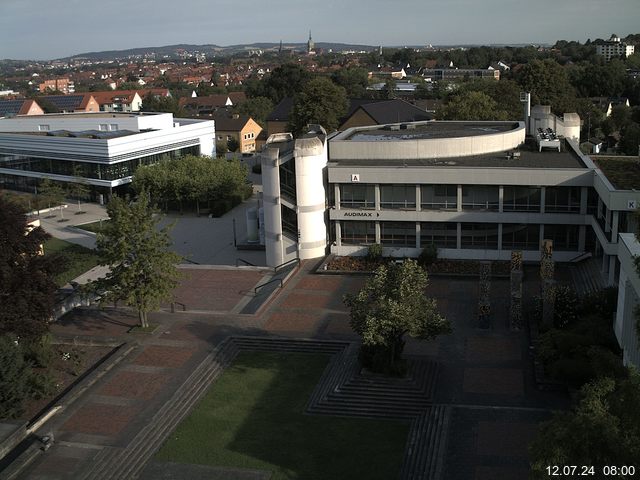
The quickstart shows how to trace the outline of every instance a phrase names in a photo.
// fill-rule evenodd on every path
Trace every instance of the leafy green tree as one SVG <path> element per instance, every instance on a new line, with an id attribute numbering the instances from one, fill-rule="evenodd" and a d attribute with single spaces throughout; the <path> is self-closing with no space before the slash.
<path id="1" fill-rule="evenodd" d="M 158 228 L 159 218 L 154 217 L 146 192 L 142 191 L 134 203 L 119 197 L 113 197 L 107 207 L 110 220 L 96 236 L 97 250 L 101 258 L 101 264 L 111 268 L 107 276 L 91 283 L 91 287 L 101 296 L 101 302 L 122 301 L 137 311 L 141 328 L 148 327 L 148 313 L 159 308 L 162 302 L 170 300 L 179 278 L 179 273 L 176 266 L 181 259 L 179 255 L 170 251 L 171 241 L 168 234 L 170 227 Z"/>
<path id="2" fill-rule="evenodd" d="M 620 149 L 627 155 L 640 155 L 640 125 L 636 123 L 631 123 L 622 130 L 621 134 L 620 145 Z"/>
<path id="3" fill-rule="evenodd" d="M 334 131 L 338 128 L 340 118 L 347 112 L 348 104 L 345 88 L 336 85 L 327 78 L 319 77 L 308 82 L 303 89 L 295 98 L 290 122 L 292 130 L 297 133 L 301 133 L 308 124 L 320 124 L 329 132 Z"/>
<path id="4" fill-rule="evenodd" d="M 484 79 L 477 79 L 463 83 L 460 88 L 459 92 L 470 92 L 474 91 L 483 93 L 492 98 L 508 120 L 523 119 L 523 108 L 520 99 L 520 94 L 521 88 L 515 81 L 507 79 L 503 79 L 499 81 Z"/>
<path id="5" fill-rule="evenodd" d="M 617 381 L 611 378 L 602 378 L 584 386 L 581 390 L 581 400 L 571 412 L 557 412 L 551 421 L 545 423 L 530 448 L 532 459 L 532 477 L 538 479 L 548 478 L 547 465 L 594 465 L 600 474 L 604 465 L 636 465 L 640 455 L 640 411 L 637 407 L 640 403 L 640 375 L 633 369 L 627 378 Z"/>
<path id="6" fill-rule="evenodd" d="M 37 190 L 39 196 L 41 201 L 50 208 L 53 205 L 58 205 L 62 203 L 64 199 L 64 190 L 61 185 L 57 182 L 55 182 L 48 178 L 44 178 L 40 183 Z"/>
<path id="7" fill-rule="evenodd" d="M 398 97 L 396 89 L 397 85 L 396 80 L 392 78 L 388 78 L 385 82 L 384 86 L 380 93 L 382 98 L 387 99 L 394 99 Z"/>
<path id="8" fill-rule="evenodd" d="M 33 398 L 41 398 L 45 395 L 52 393 L 53 389 L 52 380 L 46 372 L 39 372 L 32 369 L 32 364 L 27 359 L 22 340 L 14 335 L 2 334 L 0 338 L 0 419 L 16 418 L 24 412 L 23 404 L 27 400 Z"/>
<path id="9" fill-rule="evenodd" d="M 229 152 L 237 152 L 240 146 L 240 145 L 237 139 L 233 137 L 232 137 L 228 139 L 227 143 L 227 147 Z"/>
<path id="10" fill-rule="evenodd" d="M 247 93 L 249 97 L 269 97 L 275 105 L 286 97 L 291 97 L 297 94 L 312 77 L 310 73 L 302 67 L 296 64 L 288 63 L 275 68 L 269 75 L 266 75 L 262 80 L 249 82 L 247 89 Z"/>
<path id="11" fill-rule="evenodd" d="M 437 114 L 440 120 L 472 120 L 476 121 L 491 120 L 507 120 L 508 114 L 504 111 L 499 109 L 498 103 L 490 97 L 484 93 L 475 91 L 468 91 L 452 96 L 442 109 L 441 108 Z"/>
<path id="12" fill-rule="evenodd" d="M 401 264 L 390 264 L 380 266 L 357 294 L 346 294 L 343 301 L 350 310 L 350 324 L 353 330 L 361 336 L 363 345 L 360 354 L 361 361 L 369 368 L 380 372 L 397 373 L 403 371 L 402 353 L 405 335 L 429 341 L 439 335 L 452 332 L 450 324 L 438 311 L 436 301 L 425 296 L 425 290 L 428 285 L 427 273 L 414 260 L 406 260 Z"/>
<path id="13" fill-rule="evenodd" d="M 77 166 L 74 169 L 74 177 L 73 182 L 67 183 L 67 192 L 70 196 L 75 197 L 78 203 L 78 213 L 81 213 L 81 199 L 85 196 L 90 192 L 90 188 L 81 168 Z"/>
<path id="14" fill-rule="evenodd" d="M 559 114 L 575 111 L 575 91 L 570 83 L 567 71 L 559 64 L 555 60 L 549 59 L 542 60 L 534 60 L 524 66 L 516 78 L 525 91 L 531 92 L 533 104 L 539 104 L 550 105 L 553 111 Z"/>
<path id="15" fill-rule="evenodd" d="M 149 94 L 145 97 L 141 106 L 141 111 L 146 112 L 160 112 L 171 113 L 176 117 L 181 117 L 185 115 L 184 109 L 179 104 L 178 98 L 174 97 L 170 97 L 158 96 Z"/>
<path id="16" fill-rule="evenodd" d="M 27 219 L 22 208 L 0 195 L 0 270 L 0 335 L 13 334 L 23 339 L 38 339 L 48 330 L 48 322 L 52 315 L 55 298 L 56 286 L 54 279 L 62 265 L 58 258 L 40 255 L 42 244 L 50 237 L 41 227 L 31 228 L 27 223 Z"/>
<path id="17" fill-rule="evenodd" d="M 361 98 L 365 96 L 367 92 L 366 89 L 368 85 L 368 73 L 364 68 L 356 67 L 350 67 L 346 68 L 343 68 L 333 73 L 331 77 L 334 83 L 344 88 L 348 97 L 351 98 Z"/>
<path id="18" fill-rule="evenodd" d="M 253 97 L 255 98 L 250 98 L 234 107 L 235 113 L 248 116 L 258 123 L 261 127 L 266 128 L 266 120 L 274 107 L 273 101 L 266 97 Z"/>

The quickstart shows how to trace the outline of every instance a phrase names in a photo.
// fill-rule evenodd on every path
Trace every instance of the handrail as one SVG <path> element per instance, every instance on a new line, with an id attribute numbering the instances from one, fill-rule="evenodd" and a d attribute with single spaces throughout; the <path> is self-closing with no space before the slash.
<path id="1" fill-rule="evenodd" d="M 254 288 L 254 293 L 257 294 L 258 290 L 259 289 L 271 283 L 278 282 L 280 283 L 280 288 L 283 288 L 283 282 L 281 278 L 276 278 L 262 284 L 260 285 L 259 285 Z"/>
<path id="2" fill-rule="evenodd" d="M 299 264 L 300 263 L 300 259 L 297 257 L 295 258 L 290 260 L 274 267 L 274 272 L 275 274 L 278 270 L 279 269 L 284 267 L 294 262 Z"/>
<path id="3" fill-rule="evenodd" d="M 255 266 L 255 264 L 249 262 L 241 258 L 237 258 L 235 264 L 236 267 L 238 267 L 238 263 L 241 262 L 249 266 Z"/>
<path id="4" fill-rule="evenodd" d="M 175 313 L 175 304 L 181 305 L 182 307 L 182 311 L 186 311 L 186 306 L 185 304 L 180 302 L 174 301 L 175 302 L 171 302 L 171 313 Z"/>
<path id="5" fill-rule="evenodd" d="M 569 260 L 567 263 L 576 263 L 583 260 L 590 258 L 593 256 L 591 252 L 584 252 Z"/>

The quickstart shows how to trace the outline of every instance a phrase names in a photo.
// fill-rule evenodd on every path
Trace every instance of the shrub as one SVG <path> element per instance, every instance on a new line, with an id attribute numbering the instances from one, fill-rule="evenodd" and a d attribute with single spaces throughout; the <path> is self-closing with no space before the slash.
<path id="1" fill-rule="evenodd" d="M 38 339 L 24 343 L 23 347 L 25 359 L 32 363 L 35 367 L 44 368 L 48 367 L 53 359 L 55 354 L 54 349 L 51 344 L 51 335 L 47 334 Z"/>
<path id="2" fill-rule="evenodd" d="M 578 317 L 579 303 L 578 297 L 574 290 L 567 286 L 561 285 L 556 288 L 555 293 L 554 324 L 555 328 L 562 328 L 575 323 Z"/>
<path id="3" fill-rule="evenodd" d="M 383 248 L 381 244 L 373 244 L 369 245 L 366 256 L 368 260 L 373 261 L 378 261 L 382 258 L 383 252 Z"/>
<path id="4" fill-rule="evenodd" d="M 231 210 L 232 206 L 231 200 L 227 199 L 220 199 L 212 202 L 211 213 L 214 217 L 220 217 L 230 210 Z"/>
<path id="5" fill-rule="evenodd" d="M 438 256 L 438 249 L 435 244 L 431 243 L 424 248 L 420 254 L 418 258 L 418 263 L 421 267 L 426 268 L 431 265 L 437 260 Z"/>
<path id="6" fill-rule="evenodd" d="M 611 319 L 617 308 L 618 289 L 615 287 L 607 287 L 596 292 L 587 294 L 581 298 L 580 307 L 580 313 L 587 315 L 594 313 L 606 318 Z"/>

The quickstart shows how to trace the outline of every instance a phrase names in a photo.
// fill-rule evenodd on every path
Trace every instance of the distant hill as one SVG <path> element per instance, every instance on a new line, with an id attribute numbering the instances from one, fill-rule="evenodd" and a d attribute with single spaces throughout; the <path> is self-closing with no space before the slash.
<path id="1" fill-rule="evenodd" d="M 186 44 L 181 44 L 157 47 L 146 47 L 121 50 L 115 50 L 83 53 L 59 59 L 60 60 L 80 59 L 81 58 L 91 60 L 103 60 L 119 59 L 138 56 L 153 55 L 162 58 L 166 56 L 171 57 L 177 57 L 181 52 L 194 53 L 198 52 L 210 55 L 218 55 L 222 56 L 231 55 L 245 51 L 256 50 L 277 50 L 279 47 L 279 43 L 255 43 L 226 46 L 220 46 L 213 44 L 198 45 Z M 376 46 L 322 42 L 316 42 L 316 48 L 327 50 L 332 49 L 335 51 L 354 50 L 359 51 L 363 50 L 368 51 L 377 48 Z M 306 50 L 306 43 L 283 43 L 283 49 L 288 50 L 292 49 L 299 50 Z"/>

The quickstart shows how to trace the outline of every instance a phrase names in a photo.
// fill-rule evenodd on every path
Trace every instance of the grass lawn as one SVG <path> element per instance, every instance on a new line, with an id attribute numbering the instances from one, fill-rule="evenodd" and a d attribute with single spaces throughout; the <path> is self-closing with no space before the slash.
<path id="1" fill-rule="evenodd" d="M 368 479 L 392 479 L 398 477 L 409 427 L 409 422 L 305 415 L 303 411 L 311 393 L 328 362 L 329 356 L 281 353 L 244 352 L 239 354 L 232 366 L 225 371 L 190 415 L 178 427 L 156 455 L 156 460 L 273 471 L 272 480 L 297 479 Z"/>
<path id="2" fill-rule="evenodd" d="M 44 247 L 45 255 L 52 255 L 57 253 L 61 255 L 65 262 L 65 270 L 56 277 L 56 283 L 60 288 L 70 281 L 94 267 L 98 264 L 98 257 L 94 251 L 79 245 L 71 243 L 55 238 L 51 238 L 45 242 Z"/>
<path id="3" fill-rule="evenodd" d="M 85 224 L 77 225 L 76 224 L 76 228 L 82 229 L 90 232 L 97 233 L 100 231 L 102 225 L 104 225 L 110 221 L 108 220 L 102 220 L 104 221 L 99 221 Z"/>

